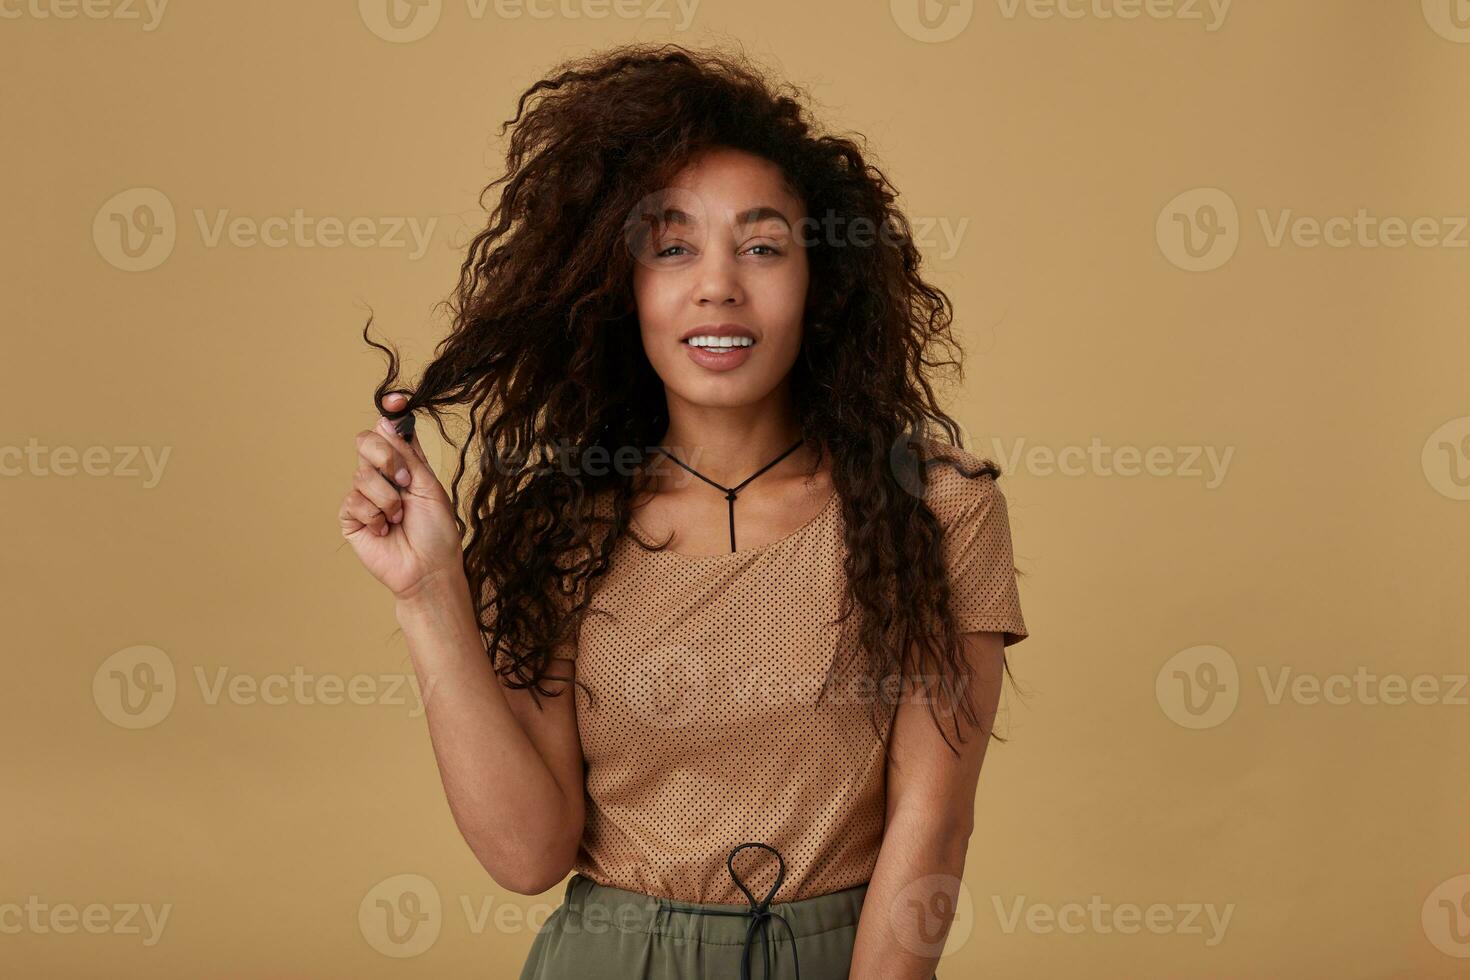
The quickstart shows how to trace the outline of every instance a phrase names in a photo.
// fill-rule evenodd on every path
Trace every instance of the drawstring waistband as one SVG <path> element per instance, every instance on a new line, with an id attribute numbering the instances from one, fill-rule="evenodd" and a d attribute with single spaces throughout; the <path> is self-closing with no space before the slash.
<path id="1" fill-rule="evenodd" d="M 727 858 L 727 867 L 733 880 L 750 903 L 749 909 L 739 910 L 694 909 L 665 906 L 669 911 L 683 911 L 694 914 L 750 917 L 742 955 L 741 980 L 750 980 L 750 956 L 753 938 L 760 932 L 763 954 L 767 952 L 770 944 L 766 932 L 772 919 L 780 920 L 790 936 L 795 980 L 800 980 L 799 962 L 797 954 L 795 933 L 785 917 L 769 909 L 771 902 L 784 880 L 784 860 L 776 849 L 760 842 L 748 842 L 733 848 Z M 758 902 L 734 869 L 734 858 L 741 850 L 751 847 L 764 848 L 777 856 L 778 868 L 775 881 L 765 898 Z M 763 977 L 769 980 L 770 968 L 767 958 L 763 955 Z"/>

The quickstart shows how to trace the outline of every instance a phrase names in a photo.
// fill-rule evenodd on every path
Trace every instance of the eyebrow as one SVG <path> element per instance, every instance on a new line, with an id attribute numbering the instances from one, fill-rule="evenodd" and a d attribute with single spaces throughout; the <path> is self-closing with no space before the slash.
<path id="1" fill-rule="evenodd" d="M 790 230 L 790 223 L 784 214 L 775 207 L 767 205 L 760 205 L 751 208 L 737 216 L 737 220 L 744 224 L 751 224 L 770 219 L 778 220 Z"/>
<path id="2" fill-rule="evenodd" d="M 766 220 L 778 220 L 790 230 L 791 225 L 785 215 L 778 209 L 769 205 L 756 205 L 736 215 L 737 222 L 747 225 Z M 676 225 L 692 226 L 696 223 L 693 217 L 678 207 L 667 207 L 661 213 L 661 220 L 667 225 Z"/>

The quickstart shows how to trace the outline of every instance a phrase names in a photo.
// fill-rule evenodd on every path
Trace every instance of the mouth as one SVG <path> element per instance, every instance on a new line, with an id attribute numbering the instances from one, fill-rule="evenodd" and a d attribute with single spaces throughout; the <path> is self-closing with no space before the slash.
<path id="1" fill-rule="evenodd" d="M 730 370 L 741 365 L 751 356 L 751 351 L 758 342 L 750 330 L 734 324 L 723 324 L 715 326 L 697 327 L 687 332 L 680 342 L 686 349 L 691 360 L 696 364 L 709 370 L 718 371 Z"/>
<path id="2" fill-rule="evenodd" d="M 702 335 L 696 334 L 681 341 L 685 346 L 703 351 L 717 356 L 753 347 L 756 342 L 754 338 L 749 336 L 724 336 Z"/>

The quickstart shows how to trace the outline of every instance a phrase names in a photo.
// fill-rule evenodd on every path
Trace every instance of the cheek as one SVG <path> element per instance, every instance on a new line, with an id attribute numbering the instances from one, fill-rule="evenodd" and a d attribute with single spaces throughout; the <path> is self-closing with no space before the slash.
<path id="1" fill-rule="evenodd" d="M 666 380 L 678 369 L 679 363 L 675 357 L 683 352 L 671 345 L 671 338 L 676 337 L 679 330 L 678 297 L 670 282 L 671 277 L 640 270 L 634 273 L 632 290 L 640 339 L 644 353 L 655 373 Z"/>
<path id="2" fill-rule="evenodd" d="M 678 285 L 671 276 L 655 274 L 641 268 L 634 273 L 632 290 L 640 328 L 646 337 L 671 330 L 679 298 Z"/>
<path id="3" fill-rule="evenodd" d="M 779 299 L 774 310 L 774 319 L 781 324 L 782 332 L 781 344 L 795 352 L 800 346 L 805 324 L 805 311 L 809 285 L 808 273 L 804 264 L 790 269 L 788 274 L 783 276 L 780 288 L 774 293 Z"/>

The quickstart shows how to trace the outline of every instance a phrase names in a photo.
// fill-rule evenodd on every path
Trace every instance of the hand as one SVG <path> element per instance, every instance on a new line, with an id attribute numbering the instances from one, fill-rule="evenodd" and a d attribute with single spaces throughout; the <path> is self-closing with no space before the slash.
<path id="1" fill-rule="evenodd" d="M 449 580 L 464 573 L 460 536 L 449 496 L 428 463 L 417 435 L 406 443 L 385 416 L 375 428 L 357 433 L 358 465 L 351 490 L 343 500 L 339 512 L 340 529 L 368 571 L 402 600 L 416 594 L 430 581 Z M 382 399 L 385 410 L 398 413 L 408 403 L 405 394 L 392 392 Z"/>

